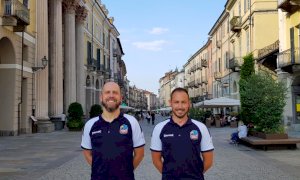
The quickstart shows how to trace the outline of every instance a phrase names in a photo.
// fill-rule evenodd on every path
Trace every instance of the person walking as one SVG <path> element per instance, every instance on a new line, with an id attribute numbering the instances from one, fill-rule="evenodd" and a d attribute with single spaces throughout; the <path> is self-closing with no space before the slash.
<path id="1" fill-rule="evenodd" d="M 204 180 L 204 173 L 213 165 L 213 152 L 214 148 L 211 137 L 207 128 L 203 123 L 189 118 L 188 114 L 190 106 L 189 96 L 187 90 L 183 88 L 177 88 L 172 91 L 171 96 L 170 103 L 172 110 L 172 114 L 170 118 L 156 125 L 153 131 L 152 136 L 150 149 L 151 151 L 153 164 L 160 173 L 162 173 L 162 180 L 177 180 L 181 179 L 198 180 Z"/>
<path id="2" fill-rule="evenodd" d="M 104 84 L 100 97 L 101 104 L 103 108 L 103 113 L 97 117 L 90 119 L 85 125 L 82 137 L 81 147 L 83 148 L 83 154 L 88 164 L 91 164 L 91 180 L 105 180 L 109 179 L 118 180 L 134 180 L 134 170 L 141 162 L 144 156 L 144 151 L 145 139 L 141 128 L 137 120 L 132 116 L 120 112 L 121 99 L 122 99 L 119 85 L 114 82 L 108 82 Z"/>
<path id="3" fill-rule="evenodd" d="M 155 114 L 152 110 L 151 114 L 151 118 L 152 124 L 153 126 L 155 122 Z"/>

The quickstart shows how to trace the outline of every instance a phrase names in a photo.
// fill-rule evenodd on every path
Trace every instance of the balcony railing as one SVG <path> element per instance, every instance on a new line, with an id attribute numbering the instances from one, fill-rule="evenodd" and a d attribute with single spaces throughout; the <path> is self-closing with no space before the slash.
<path id="1" fill-rule="evenodd" d="M 97 66 L 97 60 L 93 58 L 88 58 L 87 61 L 87 69 L 90 71 L 95 71 Z"/>
<path id="2" fill-rule="evenodd" d="M 30 21 L 30 16 L 29 9 L 23 4 L 20 1 L 16 0 L 5 0 L 4 3 L 4 11 L 2 25 L 12 26 L 23 25 L 29 25 Z M 17 20 L 15 21 L 11 19 L 8 19 L 9 17 L 13 17 Z"/>
<path id="3" fill-rule="evenodd" d="M 278 67 L 281 68 L 282 68 L 289 72 L 295 72 L 295 69 L 293 69 L 294 64 L 295 65 L 300 65 L 300 48 L 295 48 L 293 51 L 290 49 L 284 51 L 279 53 L 278 56 Z"/>
<path id="4" fill-rule="evenodd" d="M 235 58 L 231 58 L 229 61 L 229 69 L 231 69 L 236 72 L 236 71 L 240 71 L 240 67 L 242 66 L 243 62 L 242 63 L 242 58 L 238 57 L 233 57 Z"/>
<path id="5" fill-rule="evenodd" d="M 263 48 L 258 50 L 258 59 L 260 59 L 270 54 L 276 52 L 274 51 L 278 51 L 279 47 L 279 40 L 277 40 L 277 41 Z"/>
<path id="6" fill-rule="evenodd" d="M 278 8 L 282 9 L 282 10 L 287 12 L 292 13 L 298 10 L 299 8 L 300 10 L 300 1 L 298 0 L 278 0 Z"/>
<path id="7" fill-rule="evenodd" d="M 221 72 L 214 72 L 214 77 L 216 81 L 217 81 L 221 80 L 222 76 Z"/>
<path id="8" fill-rule="evenodd" d="M 239 16 L 233 16 L 231 20 L 230 19 L 231 30 L 235 32 L 239 32 L 241 29 L 241 17 Z"/>

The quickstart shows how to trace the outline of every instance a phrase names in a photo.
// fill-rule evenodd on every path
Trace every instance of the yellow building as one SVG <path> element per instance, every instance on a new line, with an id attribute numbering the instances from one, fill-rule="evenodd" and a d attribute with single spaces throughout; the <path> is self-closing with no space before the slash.
<path id="1" fill-rule="evenodd" d="M 279 24 L 279 41 L 278 68 L 277 73 L 279 78 L 286 86 L 288 90 L 287 95 L 286 101 L 286 105 L 283 118 L 286 125 L 295 130 L 300 131 L 300 49 L 299 51 L 300 45 L 300 0 L 278 0 Z"/>
<path id="2" fill-rule="evenodd" d="M 108 17 L 109 13 L 104 4 L 101 3 L 101 1 L 91 0 L 86 0 L 85 6 L 87 10 L 87 19 L 85 24 L 84 35 L 84 60 L 86 67 L 85 71 L 86 87 L 86 111 L 88 112 L 90 108 L 93 104 L 99 104 L 99 94 L 106 80 L 110 79 L 115 81 L 119 83 L 122 88 L 122 91 L 125 97 L 126 92 L 126 88 L 124 77 L 126 74 L 126 67 L 122 57 L 124 55 L 121 44 L 120 39 L 117 37 L 120 35 L 113 23 L 114 19 L 113 17 Z"/>
<path id="3" fill-rule="evenodd" d="M 230 47 L 230 35 L 229 14 L 224 10 L 219 17 L 210 31 L 209 34 L 211 42 L 211 66 L 209 67 L 212 75 L 213 75 L 212 82 L 210 85 L 212 90 L 213 97 L 216 98 L 226 96 L 232 97 L 232 84 L 235 84 L 237 79 L 238 73 L 235 73 L 236 71 L 231 72 L 228 65 L 229 61 Z"/>
<path id="4" fill-rule="evenodd" d="M 0 136 L 15 135 L 22 133 L 27 133 L 31 131 L 31 122 L 29 118 L 32 111 L 34 102 L 33 91 L 34 84 L 33 80 L 34 76 L 32 66 L 35 66 L 35 59 L 41 57 L 36 57 L 36 18 L 36 1 L 32 1 L 29 3 L 25 0 L 11 0 L 3 1 L 0 1 L 0 79 L 0 128 Z"/>
<path id="5" fill-rule="evenodd" d="M 189 93 L 192 103 L 196 103 L 212 97 L 209 90 L 209 80 L 208 59 L 210 58 L 210 54 L 211 50 L 209 49 L 211 40 L 208 40 L 206 44 L 202 47 L 194 54 L 192 56 L 183 67 L 184 67 L 185 81 L 185 86 L 187 89 Z"/>

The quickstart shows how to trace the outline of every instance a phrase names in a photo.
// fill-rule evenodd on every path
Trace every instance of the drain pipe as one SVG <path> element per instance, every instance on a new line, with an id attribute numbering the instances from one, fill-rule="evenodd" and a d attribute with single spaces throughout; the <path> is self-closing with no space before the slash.
<path id="1" fill-rule="evenodd" d="M 20 133 L 21 129 L 20 130 L 21 126 L 21 109 L 22 101 L 23 89 L 22 85 L 23 87 L 23 76 L 24 56 L 23 49 L 24 51 L 24 31 L 22 31 L 22 39 L 21 46 L 22 44 L 21 51 L 22 51 L 21 54 L 21 81 L 20 92 L 21 90 L 20 95 L 20 102 L 18 104 L 18 134 L 16 135 L 20 135 L 21 131 Z"/>

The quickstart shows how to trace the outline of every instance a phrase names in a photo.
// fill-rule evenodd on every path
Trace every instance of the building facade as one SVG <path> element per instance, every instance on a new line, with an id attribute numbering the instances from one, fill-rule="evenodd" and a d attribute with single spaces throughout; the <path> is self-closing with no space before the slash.
<path id="1" fill-rule="evenodd" d="M 68 106 L 73 102 L 79 102 L 83 107 L 85 114 L 88 114 L 90 106 L 99 102 L 99 97 L 103 84 L 107 80 L 113 80 L 118 82 L 125 94 L 128 89 L 123 81 L 126 74 L 126 67 L 122 58 L 124 54 L 119 38 L 119 33 L 113 23 L 113 18 L 108 16 L 108 11 L 100 0 L 31 0 L 1 0 L 0 5 L 0 86 L 5 87 L 0 90 L 0 100 L 7 103 L 0 107 L 0 135 L 17 135 L 21 133 L 32 133 L 33 124 L 37 124 L 37 132 L 50 132 L 54 130 L 54 125 L 51 120 L 60 118 L 62 114 L 67 114 Z"/>
<path id="2" fill-rule="evenodd" d="M 296 0 L 278 0 L 279 26 L 279 50 L 277 68 L 278 79 L 286 85 L 287 89 L 286 105 L 283 116 L 284 122 L 288 127 L 295 130 L 300 131 L 300 80 L 300 70 L 299 66 L 300 60 L 300 55 L 299 51 L 300 43 L 300 2 Z"/>

